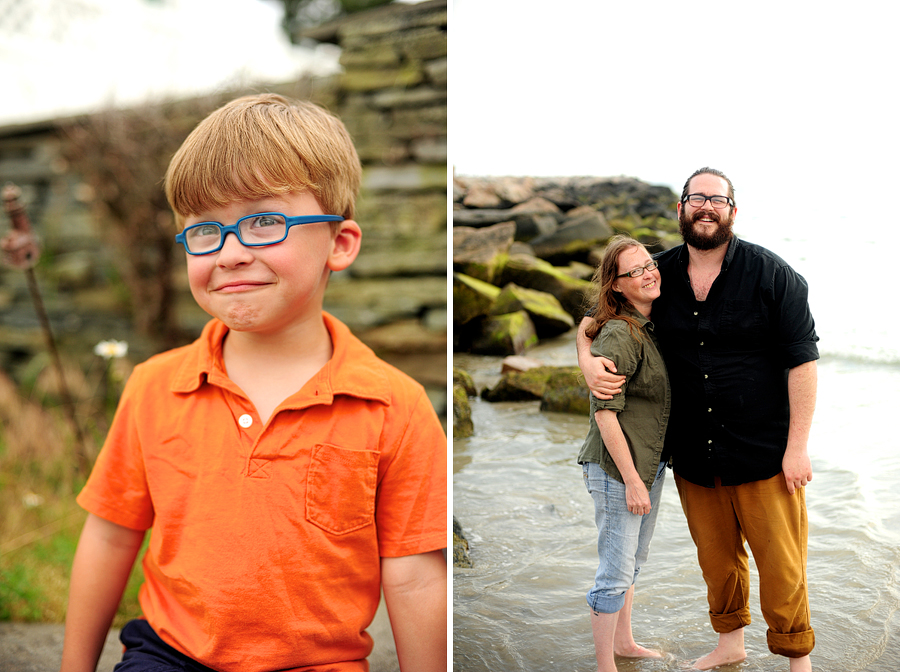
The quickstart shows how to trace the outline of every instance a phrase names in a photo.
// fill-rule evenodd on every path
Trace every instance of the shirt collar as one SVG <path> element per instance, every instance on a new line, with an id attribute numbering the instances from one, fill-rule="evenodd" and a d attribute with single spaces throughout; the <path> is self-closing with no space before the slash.
<path id="1" fill-rule="evenodd" d="M 653 322 L 632 306 L 628 305 L 623 308 L 624 314 L 634 319 L 642 331 L 645 330 L 652 332 L 654 328 Z"/>
<path id="2" fill-rule="evenodd" d="M 390 386 L 384 363 L 340 321 L 323 311 L 323 320 L 333 343 L 333 355 L 326 365 L 303 387 L 303 394 L 295 394 L 297 405 L 308 405 L 310 400 L 316 403 L 329 403 L 338 395 L 348 395 L 388 403 L 390 399 Z M 186 355 L 171 384 L 171 391 L 175 393 L 192 393 L 206 383 L 234 389 L 234 385 L 227 377 L 222 357 L 222 343 L 229 329 L 225 324 L 213 318 L 204 328 L 199 338 L 186 348 Z"/>

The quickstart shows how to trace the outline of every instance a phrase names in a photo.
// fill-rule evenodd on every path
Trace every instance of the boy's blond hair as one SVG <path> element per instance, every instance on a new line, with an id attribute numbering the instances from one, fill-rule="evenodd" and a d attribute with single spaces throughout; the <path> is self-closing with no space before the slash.
<path id="1" fill-rule="evenodd" d="M 290 100 L 277 94 L 261 94 L 238 98 L 210 114 L 190 134 L 171 160 L 165 178 L 166 196 L 175 214 L 178 228 L 183 228 L 185 217 L 244 199 L 259 199 L 274 195 L 307 190 L 314 195 L 326 214 L 336 214 L 352 220 L 361 178 L 361 167 L 357 152 L 343 123 L 333 115 L 312 102 Z"/>

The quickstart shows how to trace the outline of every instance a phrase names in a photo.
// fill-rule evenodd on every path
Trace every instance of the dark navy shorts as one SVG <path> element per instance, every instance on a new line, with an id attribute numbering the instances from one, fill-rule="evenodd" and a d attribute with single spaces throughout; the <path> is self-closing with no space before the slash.
<path id="1" fill-rule="evenodd" d="M 114 672 L 216 672 L 197 662 L 173 648 L 161 640 L 146 620 L 139 619 L 128 622 L 121 631 L 120 638 L 125 647 L 122 661 L 114 667 Z"/>

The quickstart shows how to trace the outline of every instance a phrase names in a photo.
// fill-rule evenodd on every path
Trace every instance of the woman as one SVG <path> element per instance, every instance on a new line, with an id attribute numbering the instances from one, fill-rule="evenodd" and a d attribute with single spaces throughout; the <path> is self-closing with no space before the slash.
<path id="1" fill-rule="evenodd" d="M 622 394 L 604 402 L 591 395 L 591 425 L 577 462 L 582 463 L 586 487 L 594 500 L 598 539 L 599 564 L 592 589 L 587 593 L 599 672 L 615 672 L 614 654 L 626 657 L 661 657 L 660 653 L 635 644 L 631 629 L 631 611 L 635 580 L 648 555 L 668 459 L 663 445 L 670 406 L 669 383 L 650 320 L 652 303 L 660 295 L 660 273 L 644 246 L 628 236 L 616 236 L 608 243 L 602 263 L 594 275 L 595 297 L 591 300 L 593 323 L 587 330 L 593 355 L 604 355 L 615 363 L 618 373 L 626 376 Z"/>

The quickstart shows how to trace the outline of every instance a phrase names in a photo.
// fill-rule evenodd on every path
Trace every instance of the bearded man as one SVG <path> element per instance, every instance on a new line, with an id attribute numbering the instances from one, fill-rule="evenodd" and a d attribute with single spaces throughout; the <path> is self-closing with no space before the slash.
<path id="1" fill-rule="evenodd" d="M 810 617 L 806 571 L 808 525 L 804 489 L 813 476 L 807 445 L 815 405 L 817 341 L 805 280 L 774 253 L 733 236 L 736 208 L 732 183 L 721 171 L 702 167 L 686 181 L 677 210 L 684 244 L 656 256 L 665 289 L 653 305 L 653 320 L 671 382 L 672 404 L 666 439 L 678 491 L 706 584 L 711 624 L 719 637 L 716 649 L 692 663 L 695 669 L 707 669 L 745 659 L 743 628 L 750 624 L 748 555 L 744 543 L 748 542 L 759 572 L 761 610 L 768 624 L 767 641 L 770 651 L 789 658 L 791 672 L 811 671 L 809 655 L 815 643 Z M 577 337 L 578 360 L 592 393 L 606 400 L 619 391 L 623 377 L 614 375 L 615 365 L 605 358 L 592 356 L 584 328 L 591 320 L 584 318 Z"/>

